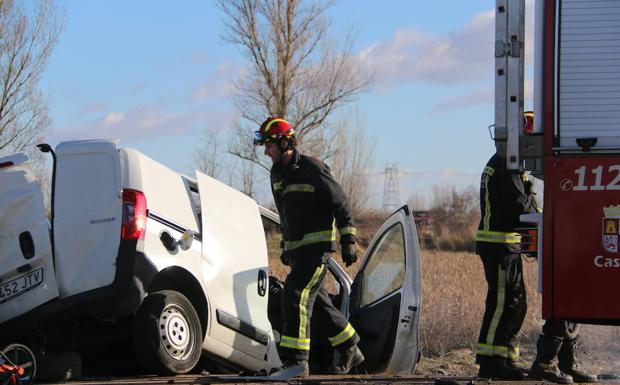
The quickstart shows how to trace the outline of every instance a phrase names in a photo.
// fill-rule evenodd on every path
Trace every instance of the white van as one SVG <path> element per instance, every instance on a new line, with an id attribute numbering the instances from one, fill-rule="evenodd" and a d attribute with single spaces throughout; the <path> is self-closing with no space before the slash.
<path id="1" fill-rule="evenodd" d="M 25 339 L 33 345 L 87 349 L 101 339 L 99 325 L 108 325 L 114 333 L 131 335 L 138 356 L 148 369 L 164 374 L 186 373 L 196 366 L 202 353 L 230 368 L 252 371 L 271 370 L 281 365 L 276 346 L 280 335 L 277 330 L 279 297 L 269 290 L 277 281 L 269 278 L 265 223 L 278 221 L 277 215 L 258 206 L 252 198 L 197 171 L 195 180 L 179 174 L 135 150 L 117 147 L 115 142 L 99 140 L 62 142 L 55 148 L 50 220 L 45 214 L 41 189 L 23 153 L 0 158 L 0 346 Z M 419 357 L 418 332 L 421 287 L 418 242 L 412 216 L 406 206 L 394 213 L 376 234 L 353 282 L 333 260 L 329 267 L 341 290 L 334 298 L 363 338 L 360 345 L 366 357 L 366 370 L 376 372 L 412 373 Z"/>

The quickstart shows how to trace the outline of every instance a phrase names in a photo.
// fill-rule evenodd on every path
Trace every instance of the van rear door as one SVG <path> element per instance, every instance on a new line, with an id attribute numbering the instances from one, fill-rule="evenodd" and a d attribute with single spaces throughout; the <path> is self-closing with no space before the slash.
<path id="1" fill-rule="evenodd" d="M 270 323 L 267 315 L 268 301 L 268 257 L 263 226 L 257 203 L 246 195 L 200 172 L 196 172 L 201 204 L 203 272 L 212 314 L 210 337 L 262 361 L 267 353 L 269 342 L 273 340 Z"/>
<path id="2" fill-rule="evenodd" d="M 63 142 L 56 147 L 56 173 L 54 193 L 54 220 L 53 218 L 56 266 L 60 295 L 64 297 L 109 285 L 114 281 L 122 221 L 122 193 L 120 159 L 116 143 L 110 141 L 94 140 L 81 141 Z"/>
<path id="3" fill-rule="evenodd" d="M 58 296 L 58 291 L 55 278 L 48 220 L 45 214 L 44 202 L 39 183 L 30 168 L 25 153 L 0 158 L 0 323 L 16 317 Z"/>

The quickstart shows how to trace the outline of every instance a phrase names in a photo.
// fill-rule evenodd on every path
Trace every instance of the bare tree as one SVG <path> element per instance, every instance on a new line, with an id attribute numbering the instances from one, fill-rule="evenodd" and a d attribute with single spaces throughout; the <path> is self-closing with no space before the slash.
<path id="1" fill-rule="evenodd" d="M 234 148 L 238 148 L 241 152 L 239 157 L 242 158 L 241 164 L 239 168 L 240 188 L 242 192 L 251 197 L 253 197 L 255 192 L 254 182 L 255 184 L 256 165 L 258 162 L 258 157 L 252 141 L 252 136 L 246 134 L 246 131 L 236 122 L 231 147 Z M 243 160 L 250 160 L 250 162 L 244 161 Z"/>
<path id="2" fill-rule="evenodd" d="M 239 113 L 252 127 L 238 134 L 250 136 L 250 132 L 269 115 L 285 117 L 295 128 L 299 139 L 324 140 L 323 135 L 310 135 L 326 123 L 331 114 L 339 107 L 353 100 L 371 84 L 372 75 L 364 71 L 352 55 L 352 39 L 348 37 L 342 47 L 332 44 L 327 37 L 329 22 L 325 14 L 334 1 L 274 0 L 218 0 L 220 7 L 227 17 L 224 40 L 238 45 L 250 61 L 250 66 L 246 75 L 237 82 L 236 106 Z M 232 145 L 230 152 L 239 157 L 259 164 L 267 170 L 270 166 L 267 161 L 250 154 L 255 149 Z M 235 145 L 246 145 L 241 141 L 236 141 Z"/>
<path id="3" fill-rule="evenodd" d="M 432 219 L 432 231 L 438 245 L 441 249 L 448 250 L 473 250 L 475 242 L 475 235 L 478 224 L 479 216 L 479 192 L 476 186 L 472 185 L 458 188 L 455 186 L 435 186 L 432 193 L 430 215 Z"/>
<path id="4" fill-rule="evenodd" d="M 200 146 L 193 152 L 193 160 L 198 170 L 214 178 L 218 179 L 222 171 L 223 155 L 221 149 L 221 132 L 216 130 L 206 130 L 203 135 Z"/>
<path id="5" fill-rule="evenodd" d="M 368 206 L 370 198 L 369 189 L 369 173 L 373 163 L 375 146 L 374 140 L 368 136 L 365 130 L 365 123 L 358 109 L 347 111 L 338 122 L 336 136 L 332 142 L 338 150 L 331 155 L 329 162 L 335 179 L 339 182 L 350 201 L 352 212 L 355 217 L 359 216 Z"/>
<path id="6" fill-rule="evenodd" d="M 40 0 L 34 3 L 33 11 L 27 13 L 21 3 L 13 0 L 0 0 L 0 153 L 5 153 L 24 150 L 27 146 L 38 140 L 49 130 L 48 101 L 38 87 L 41 75 L 56 44 L 63 25 L 63 18 L 58 15 L 52 0 Z"/>

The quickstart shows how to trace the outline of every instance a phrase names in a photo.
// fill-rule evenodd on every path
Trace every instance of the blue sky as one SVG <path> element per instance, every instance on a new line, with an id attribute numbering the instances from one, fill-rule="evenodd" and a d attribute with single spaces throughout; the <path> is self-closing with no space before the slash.
<path id="1" fill-rule="evenodd" d="M 42 88 L 52 92 L 51 112 L 53 131 L 48 142 L 82 138 L 101 138 L 120 139 L 121 146 L 134 147 L 176 170 L 188 174 L 192 172 L 192 154 L 203 131 L 217 126 L 227 131 L 234 116 L 232 81 L 247 65 L 238 48 L 222 41 L 223 13 L 210 1 L 72 1 L 57 2 L 66 12 L 66 25 L 42 81 Z M 482 168 L 494 149 L 486 127 L 493 122 L 493 65 L 494 1 L 472 0 L 445 3 L 416 0 L 368 1 L 341 0 L 330 10 L 333 36 L 340 36 L 353 27 L 358 34 L 353 51 L 377 72 L 377 80 L 373 88 L 359 98 L 355 105 L 363 115 L 368 133 L 375 138 L 376 152 L 374 169 L 369 171 L 374 181 L 376 202 L 380 205 L 383 182 L 380 171 L 388 163 L 396 163 L 403 172 L 399 178 L 402 201 L 414 194 L 426 197 L 434 187 L 476 185 Z"/>

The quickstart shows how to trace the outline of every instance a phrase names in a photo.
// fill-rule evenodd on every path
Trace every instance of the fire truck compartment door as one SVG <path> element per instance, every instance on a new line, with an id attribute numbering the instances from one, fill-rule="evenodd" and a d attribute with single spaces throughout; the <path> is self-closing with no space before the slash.
<path id="1" fill-rule="evenodd" d="M 560 13 L 558 33 L 558 49 L 559 55 L 555 71 L 558 90 L 557 111 L 559 123 L 556 129 L 560 147 L 564 149 L 579 148 L 577 138 L 597 138 L 593 151 L 601 148 L 620 148 L 620 78 L 618 78 L 618 64 L 620 60 L 620 51 L 617 44 L 609 42 L 617 38 L 617 27 L 620 23 L 620 15 L 617 11 L 617 1 L 559 1 Z"/>
<path id="2" fill-rule="evenodd" d="M 620 195 L 620 156 L 562 156 L 556 158 L 555 163 L 557 168 L 553 182 L 555 194 L 554 199 L 552 241 L 553 245 L 552 262 L 552 293 L 547 292 L 549 282 L 546 281 L 543 295 L 547 297 L 552 294 L 553 318 L 601 320 L 620 320 L 620 303 L 616 294 L 620 292 Z M 549 263 L 544 264 L 549 269 Z"/>

